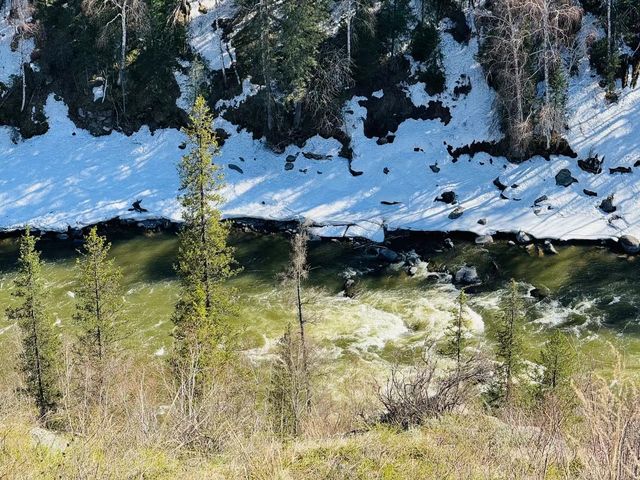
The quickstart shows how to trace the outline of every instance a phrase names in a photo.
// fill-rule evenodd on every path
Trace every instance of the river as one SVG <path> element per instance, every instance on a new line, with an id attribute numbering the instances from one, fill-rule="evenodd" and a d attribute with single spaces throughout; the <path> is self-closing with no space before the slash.
<path id="1" fill-rule="evenodd" d="M 551 329 L 562 328 L 573 335 L 586 360 L 598 368 L 611 362 L 609 342 L 623 351 L 630 368 L 640 369 L 640 288 L 637 282 L 640 265 L 638 258 L 621 255 L 596 245 L 557 245 L 558 255 L 539 256 L 535 249 L 528 249 L 503 240 L 482 247 L 462 238 L 454 238 L 454 249 L 443 248 L 442 235 L 413 234 L 390 241 L 396 251 L 415 250 L 423 261 L 412 276 L 404 266 L 383 263 L 366 245 L 357 242 L 318 240 L 309 243 L 310 276 L 307 287 L 309 312 L 313 319 L 308 328 L 324 358 L 335 360 L 336 368 L 344 369 L 356 362 L 369 365 L 383 365 L 391 361 L 408 361 L 426 337 L 438 337 L 450 319 L 457 292 L 448 275 L 434 272 L 454 272 L 465 263 L 476 267 L 483 284 L 471 293 L 468 313 L 479 338 L 489 343 L 505 285 L 512 277 L 521 283 L 526 305 L 528 356 L 534 362 L 540 345 Z M 171 344 L 171 313 L 176 297 L 178 284 L 173 268 L 177 252 L 177 237 L 173 232 L 144 233 L 132 230 L 119 230 L 109 235 L 113 245 L 112 254 L 124 272 L 125 313 L 131 333 L 126 343 L 146 355 L 165 356 Z M 287 266 L 289 247 L 287 238 L 281 234 L 260 234 L 234 229 L 231 239 L 242 272 L 230 282 L 239 294 L 240 315 L 237 321 L 242 349 L 257 360 L 266 357 L 289 321 L 295 320 L 287 289 L 282 285 L 281 276 Z M 64 331 L 71 332 L 76 272 L 74 268 L 77 246 L 69 241 L 42 239 L 37 246 L 43 254 L 52 320 Z M 0 309 L 11 303 L 12 277 L 16 274 L 17 238 L 0 239 Z M 353 298 L 344 297 L 344 273 L 348 271 L 357 273 L 357 295 Z M 0 312 L 0 343 L 13 331 L 5 316 Z M 539 299 L 525 293 L 533 287 L 548 291 L 548 297 Z"/>

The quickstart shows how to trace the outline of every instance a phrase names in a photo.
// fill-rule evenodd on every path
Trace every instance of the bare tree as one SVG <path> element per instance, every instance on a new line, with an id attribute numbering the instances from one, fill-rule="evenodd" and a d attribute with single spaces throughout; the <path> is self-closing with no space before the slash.
<path id="1" fill-rule="evenodd" d="M 126 115 L 126 59 L 128 48 L 128 36 L 131 31 L 145 32 L 148 28 L 148 10 L 145 0 L 83 0 L 82 7 L 85 14 L 101 24 L 101 33 L 99 43 L 105 44 L 111 36 L 111 28 L 113 24 L 119 23 L 120 31 L 120 63 L 117 83 L 121 90 L 123 115 Z"/>
<path id="2" fill-rule="evenodd" d="M 37 24 L 31 20 L 35 9 L 32 3 L 28 0 L 13 0 L 8 3 L 10 13 L 9 18 L 10 22 L 15 29 L 14 46 L 19 51 L 21 59 L 22 97 L 20 112 L 24 111 L 26 104 L 26 64 L 30 61 L 27 57 L 26 40 L 37 33 Z"/>

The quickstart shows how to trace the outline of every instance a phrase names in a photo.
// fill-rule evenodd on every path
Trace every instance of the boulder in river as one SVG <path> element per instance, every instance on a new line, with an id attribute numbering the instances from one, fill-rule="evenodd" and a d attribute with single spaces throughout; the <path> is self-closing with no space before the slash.
<path id="1" fill-rule="evenodd" d="M 556 255 L 558 254 L 558 252 L 555 248 L 553 244 L 549 240 L 545 240 L 544 244 L 543 245 L 543 251 L 545 254 Z"/>
<path id="2" fill-rule="evenodd" d="M 400 260 L 400 255 L 396 252 L 386 247 L 380 247 L 377 252 L 377 257 L 385 262 L 392 263 L 396 262 Z"/>
<path id="3" fill-rule="evenodd" d="M 631 235 L 622 235 L 618 240 L 619 244 L 626 253 L 631 254 L 636 254 L 640 252 L 640 241 L 635 237 Z"/>
<path id="4" fill-rule="evenodd" d="M 550 290 L 546 287 L 542 286 L 538 287 L 535 287 L 529 292 L 531 296 L 539 300 L 545 299 L 546 298 L 550 296 L 551 294 Z"/>
<path id="5" fill-rule="evenodd" d="M 556 174 L 555 178 L 557 186 L 568 187 L 574 183 L 579 181 L 572 176 L 570 170 L 566 169 L 562 169 Z"/>
<path id="6" fill-rule="evenodd" d="M 493 239 L 491 235 L 481 235 L 475 238 L 475 244 L 480 245 L 484 245 L 491 244 L 493 243 Z"/>
<path id="7" fill-rule="evenodd" d="M 482 282 L 480 280 L 475 266 L 469 266 L 465 265 L 459 269 L 456 273 L 454 278 L 456 283 L 467 285 L 476 285 Z"/>

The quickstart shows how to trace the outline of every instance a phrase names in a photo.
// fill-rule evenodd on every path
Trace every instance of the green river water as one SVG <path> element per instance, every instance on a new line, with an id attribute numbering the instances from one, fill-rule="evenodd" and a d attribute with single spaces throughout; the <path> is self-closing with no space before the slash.
<path id="1" fill-rule="evenodd" d="M 609 342 L 623 351 L 629 368 L 640 371 L 640 288 L 637 282 L 640 259 L 619 255 L 598 246 L 560 246 L 558 255 L 541 257 L 503 241 L 483 247 L 459 240 L 453 250 L 440 250 L 436 242 L 416 241 L 411 245 L 428 264 L 428 270 L 453 271 L 465 263 L 476 265 L 484 283 L 483 288 L 471 295 L 468 312 L 479 338 L 489 338 L 504 287 L 511 277 L 522 283 L 525 291 L 527 286 L 546 287 L 552 293 L 545 300 L 527 299 L 527 343 L 531 360 L 535 360 L 538 347 L 552 328 L 561 328 L 573 334 L 586 360 L 603 369 L 611 360 Z M 380 365 L 392 360 L 408 358 L 409 352 L 426 338 L 442 332 L 451 316 L 457 292 L 449 280 L 429 277 L 423 269 L 412 277 L 402 269 L 383 265 L 361 245 L 334 241 L 310 241 L 309 313 L 314 319 L 308 330 L 325 357 L 332 360 L 337 369 L 351 368 L 352 364 Z M 124 271 L 126 315 L 132 334 L 127 341 L 144 355 L 164 356 L 170 347 L 171 313 L 177 292 L 177 282 L 172 266 L 177 254 L 176 234 L 121 232 L 111 236 L 113 255 Z M 250 356 L 259 359 L 266 356 L 288 322 L 295 319 L 286 291 L 278 276 L 286 269 L 289 252 L 288 240 L 282 235 L 233 232 L 231 240 L 244 271 L 231 281 L 239 293 L 241 344 Z M 52 319 L 64 331 L 71 333 L 74 299 L 76 246 L 67 241 L 41 240 L 37 246 L 43 253 Z M 0 346 L 15 331 L 4 315 L 4 307 L 11 304 L 12 277 L 16 274 L 17 239 L 0 239 Z M 359 294 L 353 299 L 343 296 L 343 272 L 348 268 L 359 272 Z"/>

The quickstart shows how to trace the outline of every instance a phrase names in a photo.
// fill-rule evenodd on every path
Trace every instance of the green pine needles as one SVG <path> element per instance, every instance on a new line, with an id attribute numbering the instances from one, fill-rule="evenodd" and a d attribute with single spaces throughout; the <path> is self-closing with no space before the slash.
<path id="1" fill-rule="evenodd" d="M 14 283 L 15 289 L 12 295 L 20 302 L 18 306 L 7 310 L 8 319 L 17 323 L 22 334 L 22 352 L 20 358 L 20 369 L 23 375 L 28 395 L 32 397 L 39 411 L 40 418 L 46 421 L 46 417 L 55 411 L 61 395 L 57 380 L 60 355 L 60 342 L 45 307 L 47 292 L 43 276 L 40 254 L 35 248 L 36 240 L 28 228 L 20 243 L 19 271 Z"/>

